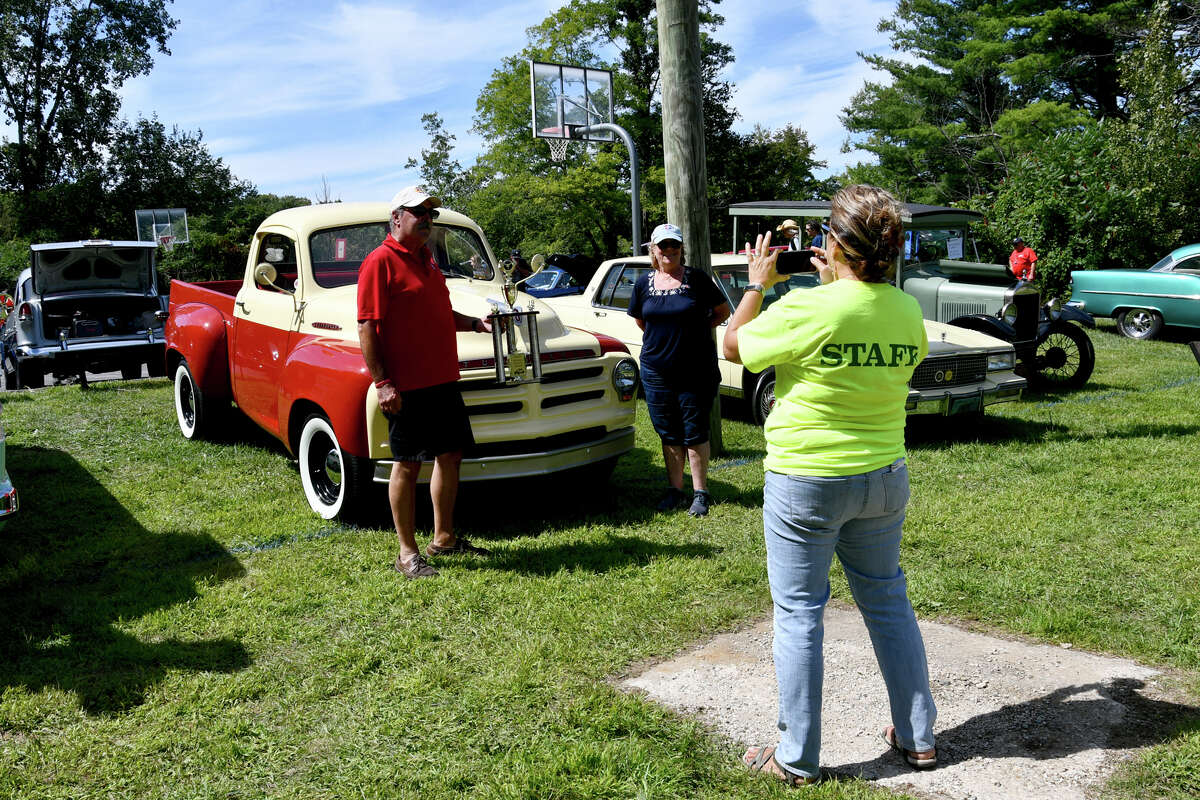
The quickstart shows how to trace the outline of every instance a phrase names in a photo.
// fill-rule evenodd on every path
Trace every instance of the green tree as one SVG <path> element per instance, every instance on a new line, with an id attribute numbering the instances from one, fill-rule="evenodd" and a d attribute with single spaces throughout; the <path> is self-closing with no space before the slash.
<path id="1" fill-rule="evenodd" d="M 1111 119 L 1088 123 L 1037 144 L 1016 159 L 1009 177 L 991 198 L 991 228 L 996 238 L 1019 231 L 1040 253 L 1041 281 L 1053 292 L 1063 292 L 1071 270 L 1148 265 L 1173 248 L 1200 239 L 1197 199 L 1200 195 L 1200 132 L 1195 120 L 1180 113 L 1178 100 L 1188 84 L 1191 66 L 1186 43 L 1174 36 L 1177 27 L 1171 7 L 1162 1 L 1150 12 L 1146 35 L 1120 59 L 1120 81 L 1128 89 L 1127 120 Z"/>
<path id="2" fill-rule="evenodd" d="M 463 206 L 481 223 L 501 250 L 578 252 L 600 260 L 630 250 L 629 160 L 622 144 L 574 145 L 565 165 L 551 161 L 547 145 L 530 137 L 528 58 L 614 70 L 614 121 L 628 131 L 638 150 L 642 174 L 643 229 L 665 219 L 665 192 L 662 169 L 662 125 L 656 9 L 654 0 L 573 0 L 527 31 L 530 43 L 521 53 L 505 58 L 477 100 L 475 130 L 487 140 L 487 150 L 469 172 L 472 194 Z M 746 137 L 733 132 L 732 88 L 720 75 L 733 58 L 730 48 L 711 36 L 722 20 L 714 11 L 717 0 L 700 2 L 703 93 L 713 242 L 724 240 L 729 224 L 724 208 L 729 203 L 753 198 L 751 192 L 788 192 L 782 197 L 811 197 L 823 187 L 812 176 L 812 170 L 822 165 L 812 159 L 812 148 L 802 130 L 790 127 L 776 133 L 758 130 Z M 433 176 L 442 163 L 434 131 L 435 138 L 426 161 Z"/>
<path id="3" fill-rule="evenodd" d="M 9 0 L 0 11 L 0 106 L 7 121 L 13 126 L 16 139 L 7 143 L 0 154 L 0 178 L 8 189 L 19 192 L 26 225 L 35 225 L 40 212 L 37 194 L 93 162 L 100 146 L 108 143 L 119 107 L 118 90 L 127 79 L 150 72 L 154 51 L 168 53 L 166 42 L 176 23 L 166 12 L 166 0 L 120 0 L 116 2 L 87 2 L 83 0 Z"/>
<path id="4" fill-rule="evenodd" d="M 870 176 L 908 200 L 950 204 L 993 189 L 1011 172 L 1010 161 L 1037 141 L 1077 128 L 1084 119 L 1124 119 L 1126 90 L 1121 85 L 1118 61 L 1139 38 L 1152 0 L 1098 0 L 1085 4 L 1064 4 L 1057 0 L 900 0 L 894 16 L 880 23 L 880 30 L 891 34 L 892 48 L 908 57 L 869 56 L 865 59 L 888 77 L 888 81 L 868 82 L 844 111 L 843 121 L 855 137 L 853 147 L 875 154 L 879 164 L 855 170 L 853 176 Z"/>
<path id="5" fill-rule="evenodd" d="M 202 133 L 183 131 L 174 126 L 169 132 L 157 118 L 139 120 L 117 123 L 102 169 L 105 204 L 104 229 L 115 233 L 132 225 L 132 209 L 182 207 L 194 215 L 218 213 L 249 194 L 253 188 L 249 183 L 236 178 L 222 159 L 211 154 L 204 143 Z"/>
<path id="6" fill-rule="evenodd" d="M 276 211 L 311 204 L 307 198 L 252 192 L 206 214 L 189 215 L 190 244 L 178 245 L 168 254 L 160 250 L 159 267 L 164 279 L 201 280 L 220 280 L 241 278 L 245 273 L 249 243 L 261 222 Z"/>
<path id="7" fill-rule="evenodd" d="M 449 207 L 461 207 L 474 190 L 471 174 L 463 169 L 459 161 L 453 158 L 453 143 L 457 137 L 445 130 L 441 116 L 435 112 L 422 115 L 423 128 L 430 137 L 430 147 L 421 150 L 421 161 L 409 157 L 405 166 L 409 169 L 418 168 L 424 185 Z"/>

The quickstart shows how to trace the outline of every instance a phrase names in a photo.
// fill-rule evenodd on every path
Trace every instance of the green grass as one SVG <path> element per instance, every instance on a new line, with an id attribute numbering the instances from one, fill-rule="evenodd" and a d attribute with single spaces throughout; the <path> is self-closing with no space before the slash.
<path id="1" fill-rule="evenodd" d="M 738 416 L 724 423 L 726 453 L 715 460 L 710 484 L 719 503 L 705 522 L 648 512 L 663 483 L 661 457 L 644 413 L 639 418 L 639 448 L 623 460 L 608 488 L 535 480 L 497 489 L 464 487 L 458 529 L 494 550 L 493 559 L 442 560 L 439 580 L 406 583 L 389 569 L 396 547 L 381 504 L 378 527 L 350 528 L 322 522 L 306 509 L 297 474 L 277 445 L 248 425 L 224 443 L 190 443 L 178 436 L 167 381 L 145 381 L 11 393 L 3 397 L 10 473 L 22 494 L 22 510 L 0 532 L 0 797 L 339 798 L 346 797 L 629 798 L 788 796 L 783 788 L 747 775 L 736 765 L 737 750 L 693 722 L 611 688 L 609 680 L 643 659 L 666 657 L 696 640 L 766 614 L 769 607 L 760 525 L 762 434 Z M 1200 431 L 1200 370 L 1182 343 L 1120 340 L 1108 325 L 1093 334 L 1100 362 L 1087 390 L 1000 406 L 980 426 L 915 425 L 909 440 L 913 492 L 903 558 L 917 612 L 1131 658 L 1176 670 L 1193 692 L 1200 692 L 1200 482 L 1195 479 Z M 1181 797 L 1196 793 L 1197 728 L 1187 726 L 1154 739 L 1159 743 L 1108 787 L 1112 797 Z M 892 796 L 862 781 L 835 781 L 805 794 L 836 799 Z M 834 593 L 849 599 L 838 574 Z"/>

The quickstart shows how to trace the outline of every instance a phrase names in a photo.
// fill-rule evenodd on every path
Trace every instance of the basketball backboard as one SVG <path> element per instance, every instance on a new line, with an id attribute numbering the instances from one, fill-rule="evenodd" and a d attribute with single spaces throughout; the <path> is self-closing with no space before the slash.
<path id="1" fill-rule="evenodd" d="M 612 72 L 608 70 L 541 62 L 530 60 L 532 123 L 533 137 L 552 139 L 573 138 L 591 141 L 613 141 L 613 132 L 603 131 L 574 134 L 576 128 L 613 122 Z"/>
<path id="2" fill-rule="evenodd" d="M 135 211 L 135 222 L 138 241 L 148 241 L 161 242 L 164 236 L 169 236 L 171 246 L 189 242 L 186 210 L 181 208 L 173 209 L 143 209 Z"/>

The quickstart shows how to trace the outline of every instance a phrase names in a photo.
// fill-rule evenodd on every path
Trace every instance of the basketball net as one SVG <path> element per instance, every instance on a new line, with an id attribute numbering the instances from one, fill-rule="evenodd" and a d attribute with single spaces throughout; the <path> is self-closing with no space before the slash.
<path id="1" fill-rule="evenodd" d="M 550 149 L 551 160 L 555 162 L 565 162 L 568 148 L 571 141 L 569 138 L 547 138 L 546 140 Z"/>
<path id="2" fill-rule="evenodd" d="M 167 252 L 173 252 L 174 236 L 172 235 L 161 235 L 159 239 L 160 246 Z"/>

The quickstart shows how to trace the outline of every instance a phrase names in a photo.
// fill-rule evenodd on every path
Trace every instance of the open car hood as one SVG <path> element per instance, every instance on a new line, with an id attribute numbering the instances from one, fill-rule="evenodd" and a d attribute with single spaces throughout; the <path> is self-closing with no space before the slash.
<path id="1" fill-rule="evenodd" d="M 148 293 L 154 288 L 154 257 L 157 245 L 151 242 L 92 240 L 85 241 L 39 244 L 31 245 L 31 262 L 34 293 L 41 295 L 103 290 Z"/>

